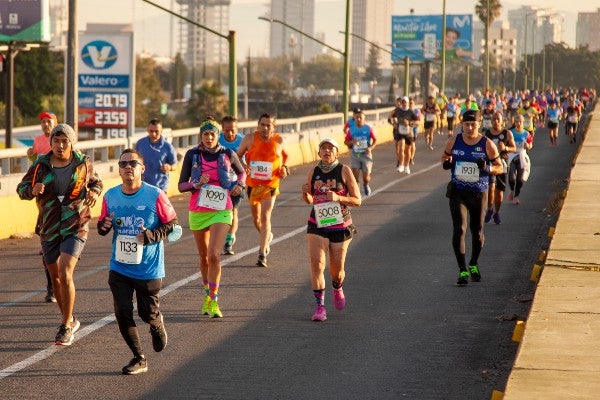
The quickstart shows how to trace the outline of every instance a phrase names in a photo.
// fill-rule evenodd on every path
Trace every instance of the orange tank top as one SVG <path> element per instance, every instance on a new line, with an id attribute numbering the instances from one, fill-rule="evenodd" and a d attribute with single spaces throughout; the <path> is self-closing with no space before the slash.
<path id="1" fill-rule="evenodd" d="M 280 179 L 280 169 L 282 165 L 282 158 L 281 149 L 278 142 L 280 137 L 279 133 L 275 133 L 269 142 L 265 142 L 260 139 L 259 132 L 255 130 L 252 144 L 245 155 L 246 163 L 250 169 L 250 173 L 247 177 L 246 184 L 251 187 L 261 186 L 266 186 L 275 188 L 279 187 Z"/>

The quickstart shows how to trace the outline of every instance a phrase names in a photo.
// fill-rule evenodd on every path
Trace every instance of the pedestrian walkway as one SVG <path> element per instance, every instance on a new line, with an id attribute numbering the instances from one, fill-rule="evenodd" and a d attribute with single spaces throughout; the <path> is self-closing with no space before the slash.
<path id="1" fill-rule="evenodd" d="M 589 114 L 592 120 L 583 145 L 574 162 L 569 186 L 555 230 L 550 232 L 552 239 L 541 275 L 516 359 L 502 400 L 530 400 L 599 399 L 600 383 L 597 379 L 600 365 L 600 200 L 600 115 Z"/>

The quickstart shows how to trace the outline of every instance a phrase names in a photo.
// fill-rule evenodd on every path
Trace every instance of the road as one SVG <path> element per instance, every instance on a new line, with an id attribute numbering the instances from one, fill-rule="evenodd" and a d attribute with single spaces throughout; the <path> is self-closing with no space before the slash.
<path id="1" fill-rule="evenodd" d="M 167 272 L 161 302 L 170 342 L 163 353 L 153 353 L 147 325 L 139 324 L 149 363 L 149 373 L 136 376 L 121 376 L 120 369 L 132 358 L 115 325 L 106 274 L 111 241 L 92 232 L 76 271 L 77 298 L 75 312 L 83 324 L 72 347 L 62 347 L 51 344 L 60 320 L 56 305 L 43 303 L 45 279 L 40 264 L 38 239 L 0 240 L 0 392 L 3 399 L 51 399 L 65 396 L 92 399 L 306 399 L 316 397 L 338 399 L 489 399 L 493 389 L 503 391 L 518 345 L 510 340 L 516 319 L 526 319 L 536 286 L 529 281 L 532 265 L 549 241 L 547 231 L 557 221 L 559 196 L 568 185 L 568 175 L 576 148 L 561 136 L 558 148 L 549 147 L 545 130 L 539 130 L 531 157 L 533 166 L 531 177 L 524 187 L 520 205 L 503 204 L 501 225 L 486 224 L 486 242 L 480 261 L 482 282 L 456 287 L 457 270 L 450 242 L 452 229 L 445 189 L 449 174 L 438 165 L 444 136 L 435 135 L 434 151 L 427 150 L 421 136 L 411 176 L 397 173 L 391 143 L 376 147 L 372 194 L 352 214 L 359 233 L 350 245 L 345 286 L 348 307 L 340 313 L 332 307 L 331 290 L 327 288 L 328 321 L 321 323 L 310 322 L 314 301 L 310 285 L 304 226 L 309 210 L 299 196 L 300 187 L 311 165 L 292 168 L 292 176 L 284 182 L 273 216 L 274 239 L 267 269 L 255 267 L 258 238 L 250 220 L 247 202 L 241 205 L 236 256 L 224 256 L 220 304 L 225 318 L 209 319 L 198 312 L 202 299 L 195 246 L 187 228 L 181 241 L 166 244 Z M 186 228 L 187 194 L 171 198 Z"/>

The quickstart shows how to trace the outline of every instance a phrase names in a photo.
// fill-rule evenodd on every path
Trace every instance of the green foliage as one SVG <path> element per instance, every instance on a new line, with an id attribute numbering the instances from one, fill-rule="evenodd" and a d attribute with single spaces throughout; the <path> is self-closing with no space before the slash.
<path id="1" fill-rule="evenodd" d="M 135 111 L 135 126 L 146 126 L 149 119 L 159 115 L 161 104 L 167 100 L 164 94 L 155 70 L 159 69 L 154 59 L 145 57 L 136 57 L 136 88 Z"/>
<path id="2" fill-rule="evenodd" d="M 193 96 L 190 100 L 187 107 L 185 115 L 192 126 L 198 126 L 204 119 L 206 115 L 213 115 L 218 121 L 227 114 L 228 104 L 227 99 L 216 84 L 211 81 L 206 81 L 201 84 L 200 88 L 195 91 Z"/>
<path id="3" fill-rule="evenodd" d="M 369 51 L 367 62 L 367 67 L 365 73 L 364 79 L 369 81 L 376 80 L 381 80 L 382 73 L 381 69 L 380 54 L 380 49 L 372 45 L 371 44 Z"/>
<path id="4" fill-rule="evenodd" d="M 183 92 L 187 79 L 186 78 L 188 75 L 188 69 L 184 63 L 180 53 L 177 53 L 175 60 L 171 65 L 169 72 L 169 79 L 168 86 L 163 84 L 163 87 L 168 87 L 171 93 L 171 99 L 179 99 L 183 98 L 184 93 Z"/>
<path id="5" fill-rule="evenodd" d="M 304 87 L 306 88 L 313 84 L 316 88 L 332 88 L 337 90 L 341 90 L 343 85 L 343 60 L 330 55 L 318 55 L 311 62 L 300 65 L 295 69 L 298 71 L 297 86 Z"/>

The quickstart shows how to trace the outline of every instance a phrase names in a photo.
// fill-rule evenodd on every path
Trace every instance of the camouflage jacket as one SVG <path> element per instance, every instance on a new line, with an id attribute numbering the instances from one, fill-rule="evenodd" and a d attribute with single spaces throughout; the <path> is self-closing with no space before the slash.
<path id="1" fill-rule="evenodd" d="M 35 197 L 39 212 L 36 230 L 42 241 L 50 241 L 61 240 L 71 235 L 76 235 L 85 239 L 89 231 L 89 221 L 91 217 L 89 206 L 83 204 L 88 190 L 101 194 L 104 185 L 94 170 L 89 157 L 77 151 L 73 151 L 75 166 L 71 181 L 62 202 L 59 200 L 54 183 L 56 176 L 50 163 L 50 156 L 52 152 L 38 157 L 31 166 L 17 187 L 17 193 L 21 199 L 30 200 Z M 32 195 L 32 189 L 36 182 L 44 183 L 45 187 L 44 192 L 36 196 Z"/>

